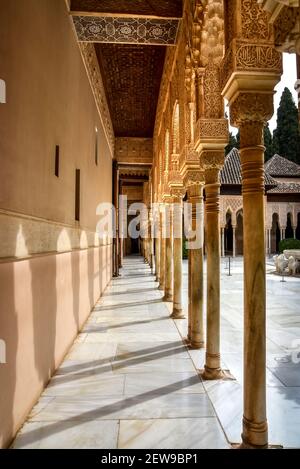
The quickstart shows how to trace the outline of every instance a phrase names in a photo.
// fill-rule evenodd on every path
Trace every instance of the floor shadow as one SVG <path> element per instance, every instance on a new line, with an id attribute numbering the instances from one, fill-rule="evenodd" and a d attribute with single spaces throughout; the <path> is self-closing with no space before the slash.
<path id="1" fill-rule="evenodd" d="M 106 373 L 112 369 L 113 362 L 120 361 L 123 361 L 117 364 L 116 368 L 119 369 L 135 365 L 142 364 L 163 358 L 169 357 L 170 355 L 174 356 L 188 350 L 182 342 L 180 347 L 158 352 L 155 352 L 150 355 L 144 356 L 140 356 L 142 355 L 141 351 L 137 352 L 137 357 L 134 353 L 132 358 L 128 358 L 128 354 L 123 354 L 112 357 L 109 357 L 105 359 L 95 360 L 87 362 L 83 362 L 77 365 L 63 368 L 64 374 L 62 370 L 55 376 L 59 376 L 59 381 L 62 382 L 77 380 L 87 377 L 91 375 L 91 367 L 93 370 L 93 375 Z M 77 368 L 79 372 L 75 371 Z"/>
<path id="2" fill-rule="evenodd" d="M 166 396 L 171 393 L 175 392 L 194 385 L 201 381 L 199 376 L 195 374 L 195 376 L 182 380 L 176 382 L 157 389 L 156 392 L 149 391 L 133 397 L 128 397 L 111 404 L 102 406 L 76 415 L 76 416 L 65 419 L 61 421 L 47 424 L 43 426 L 43 437 L 47 437 L 51 435 L 56 434 L 69 428 L 73 428 L 80 425 L 82 422 L 91 421 L 103 418 L 112 414 L 135 406 L 140 403 L 156 399 L 158 397 Z M 22 439 L 23 445 L 26 445 L 34 443 L 40 438 L 40 429 L 36 429 L 27 432 L 22 435 Z"/>
<path id="3" fill-rule="evenodd" d="M 124 292 L 108 292 L 102 295 L 104 297 L 112 296 L 116 296 L 134 294 L 144 293 L 151 292 L 156 292 L 157 290 L 156 286 L 151 288 L 147 288 L 138 290 L 139 289 L 129 290 L 128 290 Z"/>
<path id="4" fill-rule="evenodd" d="M 96 324 L 91 324 L 91 328 L 89 330 L 89 325 L 87 325 L 85 329 L 81 332 L 84 333 L 103 333 L 108 331 L 112 329 L 117 329 L 130 326 L 146 324 L 150 324 L 154 322 L 167 320 L 170 319 L 166 316 L 161 316 L 163 317 L 153 318 L 153 319 L 137 321 L 125 322 L 121 324 L 112 325 L 104 326 L 101 327 L 101 323 L 99 323 L 99 327 L 94 325 Z"/>
<path id="5" fill-rule="evenodd" d="M 129 303 L 127 302 L 123 304 L 121 303 L 116 304 L 109 306 L 111 305 L 105 306 L 96 306 L 93 311 L 99 311 L 99 312 L 103 311 L 112 310 L 116 310 L 120 309 L 133 307 L 137 306 L 154 304 L 163 303 L 162 299 L 155 299 L 153 300 L 144 301 L 138 302 L 133 302 Z"/>

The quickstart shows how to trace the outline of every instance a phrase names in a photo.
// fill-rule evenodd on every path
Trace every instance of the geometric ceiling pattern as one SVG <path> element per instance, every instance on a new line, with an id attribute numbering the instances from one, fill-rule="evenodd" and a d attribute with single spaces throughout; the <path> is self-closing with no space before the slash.
<path id="1" fill-rule="evenodd" d="M 179 20 L 169 19 L 168 20 L 144 18 L 104 17 L 78 16 L 74 16 L 73 20 L 79 41 L 84 41 L 108 43 L 122 43 L 159 45 L 171 45 L 175 44 L 179 22 Z"/>
<path id="2" fill-rule="evenodd" d="M 95 48 L 101 71 L 115 134 L 116 137 L 136 137 L 149 138 L 153 137 L 153 132 L 158 98 L 165 57 L 165 47 L 159 46 L 149 46 L 117 44 L 101 44 L 97 43 Z"/>
<path id="3" fill-rule="evenodd" d="M 70 0 L 70 10 L 79 42 L 90 42 L 94 45 L 100 68 L 114 131 L 116 137 L 153 138 L 156 110 L 167 47 L 176 44 L 177 34 L 183 14 L 183 0 Z"/>
<path id="4" fill-rule="evenodd" d="M 169 18 L 182 18 L 182 0 L 71 0 L 71 12 L 102 13 L 124 14 L 142 16 L 153 16 Z"/>

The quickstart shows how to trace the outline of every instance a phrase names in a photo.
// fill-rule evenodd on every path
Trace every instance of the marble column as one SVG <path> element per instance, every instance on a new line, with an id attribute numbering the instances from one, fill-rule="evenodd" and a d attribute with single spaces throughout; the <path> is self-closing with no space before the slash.
<path id="1" fill-rule="evenodd" d="M 221 166 L 211 167 L 205 167 L 205 186 L 206 200 L 205 209 L 206 231 L 207 236 L 206 240 L 207 266 L 207 339 L 205 365 L 203 375 L 203 379 L 222 379 L 224 374 L 221 368 L 220 347 L 220 248 L 220 185 L 219 176 Z M 220 161 L 222 158 L 222 153 L 220 153 Z"/>
<path id="2" fill-rule="evenodd" d="M 191 283 L 192 274 L 191 269 L 191 250 L 188 250 L 188 323 L 187 342 L 190 343 L 191 341 L 191 324 L 192 310 Z"/>
<path id="3" fill-rule="evenodd" d="M 236 256 L 236 226 L 231 227 L 233 228 L 233 258 L 237 257 Z"/>
<path id="4" fill-rule="evenodd" d="M 268 238 L 269 242 L 268 240 L 269 246 L 269 255 L 271 254 L 272 250 L 272 231 L 270 228 L 268 231 Z"/>
<path id="5" fill-rule="evenodd" d="M 165 217 L 164 213 L 165 207 L 164 205 L 161 205 L 160 216 L 160 272 L 159 283 L 159 290 L 164 291 L 165 287 L 165 249 L 166 245 L 165 240 L 166 242 L 165 235 Z"/>
<path id="6" fill-rule="evenodd" d="M 293 236 L 295 240 L 296 238 L 296 228 L 293 228 Z"/>
<path id="7" fill-rule="evenodd" d="M 115 237 L 113 243 L 113 277 L 119 277 L 119 172 L 118 165 L 116 161 L 114 161 L 113 166 L 113 194 L 115 210 L 115 217 L 114 221 L 115 227 Z"/>
<path id="8" fill-rule="evenodd" d="M 182 308 L 182 195 L 178 196 L 174 196 L 173 199 L 173 309 L 171 317 L 174 319 L 181 319 L 185 318 Z"/>
<path id="9" fill-rule="evenodd" d="M 165 251 L 165 292 L 163 300 L 166 302 L 173 302 L 173 262 L 172 229 L 172 209 L 171 204 L 166 204 L 166 228 Z"/>
<path id="10" fill-rule="evenodd" d="M 224 257 L 225 257 L 225 228 L 221 228 L 221 256 Z"/>
<path id="11" fill-rule="evenodd" d="M 264 199 L 264 157 L 263 134 L 263 122 L 241 122 L 240 127 L 242 178 L 244 221 L 244 410 L 242 439 L 244 447 L 266 447 L 268 443 L 268 432 L 266 412 L 266 277 L 265 254 Z"/>
<path id="12" fill-rule="evenodd" d="M 192 229 L 195 233 L 197 229 L 196 237 L 199 241 L 199 247 L 189 249 L 189 305 L 189 323 L 188 327 L 189 331 L 190 347 L 193 349 L 199 349 L 204 347 L 204 336 L 203 313 L 203 228 L 203 185 L 199 184 L 193 184 L 188 186 L 188 201 L 192 206 Z M 197 225 L 197 211 L 199 219 Z"/>
<path id="13" fill-rule="evenodd" d="M 154 243 L 152 231 L 152 225 L 153 221 L 152 216 L 152 211 L 150 211 L 150 216 L 149 235 L 149 241 L 150 249 L 149 247 L 150 255 L 150 266 L 152 275 L 156 274 L 155 273 L 155 269 L 154 252 Z"/>
<path id="14" fill-rule="evenodd" d="M 158 225 L 158 229 L 155 232 L 155 265 L 156 281 L 159 282 L 160 280 L 160 228 Z M 157 223 L 160 224 L 160 222 Z"/>
<path id="15" fill-rule="evenodd" d="M 267 229 L 265 229 L 265 251 L 266 255 L 268 255 L 269 249 L 269 230 Z"/>

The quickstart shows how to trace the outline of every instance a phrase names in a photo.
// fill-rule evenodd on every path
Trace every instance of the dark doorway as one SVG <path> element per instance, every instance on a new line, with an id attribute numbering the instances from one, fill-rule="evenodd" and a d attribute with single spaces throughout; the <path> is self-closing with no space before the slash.
<path id="1" fill-rule="evenodd" d="M 271 251 L 272 253 L 276 253 L 279 252 L 279 243 L 281 238 L 280 236 L 279 217 L 277 213 L 274 213 L 272 217 L 272 221 L 271 240 Z"/>
<path id="2" fill-rule="evenodd" d="M 232 220 L 232 216 L 230 212 L 227 212 L 226 217 L 225 237 L 225 255 L 232 255 L 233 253 L 233 235 Z"/>
<path id="3" fill-rule="evenodd" d="M 296 233 L 296 237 L 299 241 L 300 239 L 300 213 L 298 213 L 297 218 L 297 224 Z"/>
<path id="4" fill-rule="evenodd" d="M 236 255 L 243 255 L 243 210 L 240 210 L 237 215 L 236 237 Z"/>
<path id="5" fill-rule="evenodd" d="M 291 213 L 288 213 L 287 218 L 287 224 L 285 232 L 285 239 L 289 239 L 294 238 L 294 234 L 292 224 L 292 218 Z"/>

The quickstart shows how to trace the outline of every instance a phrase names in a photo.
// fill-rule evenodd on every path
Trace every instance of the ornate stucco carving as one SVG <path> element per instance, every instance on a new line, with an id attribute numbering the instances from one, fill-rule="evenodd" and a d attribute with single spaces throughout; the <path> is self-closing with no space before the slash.
<path id="1" fill-rule="evenodd" d="M 275 44 L 278 50 L 283 52 L 300 53 L 300 4 L 299 0 L 258 0 L 258 3 L 261 4 L 264 9 L 270 13 L 269 20 L 274 27 L 275 37 Z"/>
<path id="2" fill-rule="evenodd" d="M 79 41 L 90 42 L 133 44 L 172 45 L 175 43 L 178 29 L 179 19 L 164 19 L 142 18 L 95 16 L 74 16 L 73 20 Z"/>
<path id="3" fill-rule="evenodd" d="M 104 129 L 108 142 L 112 155 L 114 154 L 114 133 L 111 119 L 107 101 L 105 93 L 104 87 L 94 46 L 92 43 L 80 43 L 79 46 L 82 55 L 89 79 L 96 103 L 97 108 L 101 119 L 103 123 Z"/>
<path id="4" fill-rule="evenodd" d="M 230 116 L 232 125 L 239 126 L 241 122 L 254 121 L 266 122 L 273 115 L 273 91 L 280 78 L 282 71 L 282 65 L 281 54 L 275 50 L 273 28 L 269 21 L 269 15 L 256 0 L 226 0 L 226 54 L 222 66 L 222 95 L 228 99 L 230 106 Z"/>
<path id="5" fill-rule="evenodd" d="M 273 93 L 261 93 L 241 92 L 232 104 L 230 110 L 230 114 L 232 125 L 239 126 L 243 122 L 254 122 L 259 121 L 266 122 L 272 117 L 274 109 L 273 106 Z"/>

